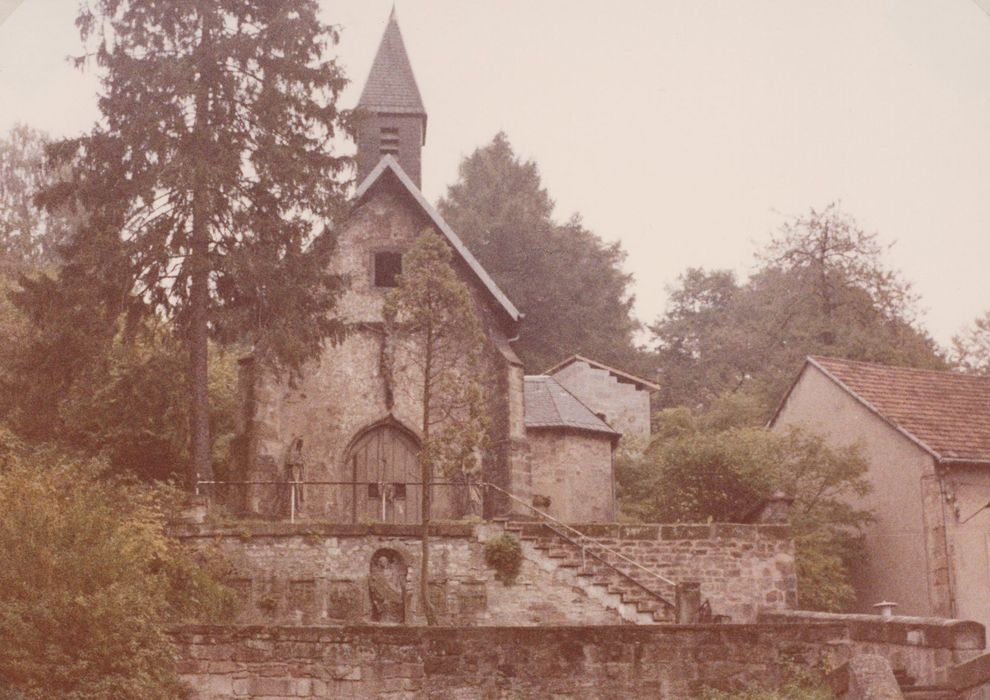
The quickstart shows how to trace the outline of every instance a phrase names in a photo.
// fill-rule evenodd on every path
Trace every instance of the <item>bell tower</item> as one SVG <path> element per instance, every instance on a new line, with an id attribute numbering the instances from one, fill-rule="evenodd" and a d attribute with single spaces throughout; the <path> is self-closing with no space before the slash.
<path id="1" fill-rule="evenodd" d="M 362 116 L 357 125 L 357 181 L 361 183 L 385 155 L 392 155 L 417 186 L 421 188 L 421 151 L 425 141 L 427 116 L 405 48 L 393 7 L 357 107 Z"/>

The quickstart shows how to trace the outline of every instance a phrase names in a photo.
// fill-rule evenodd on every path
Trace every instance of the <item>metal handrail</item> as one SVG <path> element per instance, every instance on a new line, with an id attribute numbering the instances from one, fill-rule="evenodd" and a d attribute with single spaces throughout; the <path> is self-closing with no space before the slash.
<path id="1" fill-rule="evenodd" d="M 677 587 L 675 582 L 645 567 L 616 550 L 600 542 L 526 502 L 522 499 L 494 484 L 487 482 L 476 482 L 486 487 L 494 489 L 539 515 L 539 516 L 576 535 L 578 540 L 590 540 L 593 545 L 598 547 L 639 570 L 657 579 L 670 586 Z M 668 601 L 619 568 L 614 564 L 591 552 L 591 555 L 637 585 L 670 605 Z M 560 536 L 581 548 L 584 554 L 584 546 L 557 532 Z M 551 525 L 550 530 L 557 531 Z"/>
<path id="2" fill-rule="evenodd" d="M 545 520 L 572 534 L 570 537 L 558 531 L 551 525 L 544 523 L 555 533 L 573 545 L 579 547 L 584 556 L 585 552 L 667 605 L 672 605 L 669 601 L 606 559 L 592 552 L 586 552 L 586 543 L 590 541 L 590 546 L 597 547 L 651 577 L 676 588 L 675 582 L 649 569 L 618 551 L 596 540 L 530 504 L 508 491 L 492 483 L 483 481 L 467 482 L 451 482 L 431 481 L 430 485 L 474 485 L 493 489 L 527 508 Z M 377 482 L 331 481 L 291 481 L 257 480 L 231 481 L 199 480 L 196 487 L 208 485 L 259 485 L 276 484 L 286 486 L 309 485 L 358 485 Z M 290 508 L 290 521 L 295 522 L 295 488 L 290 491 L 293 503 Z M 409 483 L 422 486 L 422 482 Z"/>

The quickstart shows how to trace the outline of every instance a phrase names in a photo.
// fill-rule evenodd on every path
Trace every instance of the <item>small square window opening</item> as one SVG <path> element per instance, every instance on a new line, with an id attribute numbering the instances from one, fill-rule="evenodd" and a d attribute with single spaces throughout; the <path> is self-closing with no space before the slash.
<path id="1" fill-rule="evenodd" d="M 402 254 L 398 252 L 379 252 L 374 254 L 374 286 L 386 288 L 397 286 L 397 277 L 401 274 L 402 268 Z"/>

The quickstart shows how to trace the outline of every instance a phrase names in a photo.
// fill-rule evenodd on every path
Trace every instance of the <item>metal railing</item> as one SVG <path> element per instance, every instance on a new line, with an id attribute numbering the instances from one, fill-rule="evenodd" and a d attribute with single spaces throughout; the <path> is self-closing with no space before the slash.
<path id="1" fill-rule="evenodd" d="M 611 556 L 656 581 L 676 589 L 675 582 L 648 568 L 619 551 L 572 527 L 499 486 L 486 481 L 434 481 L 429 483 L 431 489 L 450 487 L 462 497 L 474 488 L 490 489 L 531 511 L 542 520 L 541 524 L 562 539 L 580 550 L 583 566 L 589 556 L 665 605 L 674 607 L 669 600 L 625 571 L 606 557 Z M 287 496 L 289 521 L 295 523 L 300 514 L 303 487 L 343 488 L 349 490 L 350 498 L 350 522 L 359 521 L 357 501 L 363 498 L 365 507 L 376 497 L 381 505 L 377 514 L 381 522 L 388 522 L 389 504 L 394 505 L 396 496 L 395 489 L 398 485 L 390 482 L 312 480 L 236 480 L 232 481 L 201 480 L 197 482 L 197 493 L 205 489 L 212 497 L 217 487 L 271 487 L 276 489 L 276 497 L 268 500 L 274 503 Z M 423 486 L 423 482 L 404 482 L 403 487 L 417 488 Z M 343 490 L 344 501 L 349 492 Z M 438 500 L 434 490 L 434 502 Z M 608 556 L 600 555 L 596 549 Z"/>
<path id="2" fill-rule="evenodd" d="M 588 550 L 584 543 L 588 542 L 627 564 L 653 578 L 676 589 L 675 582 L 649 569 L 615 549 L 604 544 L 530 504 L 499 486 L 486 482 L 478 482 L 484 487 L 493 489 L 538 515 L 545 521 L 543 525 L 568 542 L 581 550 L 583 564 L 586 553 L 668 606 L 673 607 L 671 602 L 608 560 Z"/>
<path id="3" fill-rule="evenodd" d="M 300 517 L 312 516 L 323 517 L 331 516 L 338 521 L 358 522 L 365 519 L 402 524 L 414 524 L 419 522 L 419 501 L 422 482 L 303 480 L 200 480 L 196 482 L 196 494 L 205 492 L 212 501 L 248 500 L 253 496 L 272 515 L 283 517 L 287 515 L 293 524 Z M 430 487 L 434 504 L 434 517 L 464 517 L 470 511 L 472 490 L 482 485 L 477 481 L 431 481 Z M 268 489 L 266 496 L 245 492 L 232 495 L 230 488 L 255 488 Z M 400 514 L 397 520 L 392 520 L 400 504 L 409 506 L 409 513 Z M 318 501 L 323 507 L 304 509 L 304 493 L 308 502 Z M 316 493 L 328 489 L 331 497 L 320 500 Z M 370 511 L 371 503 L 375 503 L 374 514 Z M 337 507 L 328 508 L 331 503 Z"/>

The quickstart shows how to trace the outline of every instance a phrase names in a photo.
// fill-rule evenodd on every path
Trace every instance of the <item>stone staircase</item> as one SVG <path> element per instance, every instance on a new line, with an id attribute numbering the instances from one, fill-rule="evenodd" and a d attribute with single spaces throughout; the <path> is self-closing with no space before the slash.
<path id="1" fill-rule="evenodd" d="M 674 587 L 625 562 L 604 546 L 591 539 L 582 539 L 583 553 L 574 535 L 561 531 L 546 523 L 523 521 L 504 521 L 502 527 L 520 541 L 526 558 L 565 582 L 584 592 L 588 597 L 617 612 L 624 621 L 633 624 L 654 624 L 674 622 Z"/>

